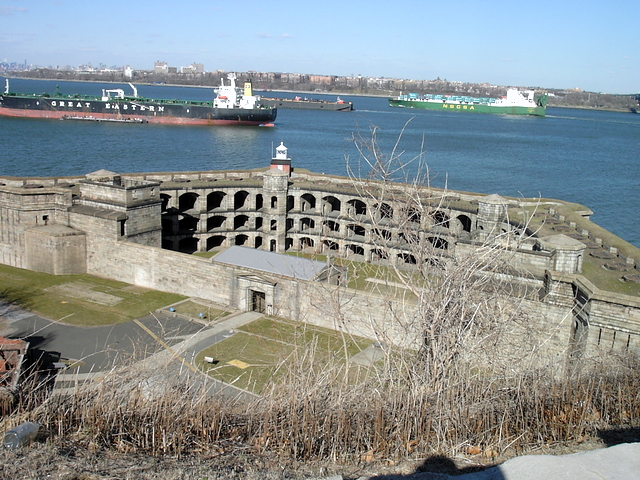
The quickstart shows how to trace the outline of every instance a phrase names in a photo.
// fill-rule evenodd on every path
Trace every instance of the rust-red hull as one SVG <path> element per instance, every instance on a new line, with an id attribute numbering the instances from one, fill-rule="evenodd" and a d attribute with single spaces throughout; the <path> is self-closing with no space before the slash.
<path id="1" fill-rule="evenodd" d="M 262 121 L 254 121 L 238 119 L 221 119 L 199 118 L 191 118 L 168 116 L 156 116 L 146 115 L 142 116 L 115 114 L 97 113 L 85 114 L 72 112 L 45 110 L 28 110 L 0 107 L 0 116 L 4 116 L 24 118 L 59 119 L 70 118 L 71 114 L 75 120 L 85 119 L 89 120 L 105 120 L 128 121 L 135 122 L 137 118 L 145 122 L 143 123 L 181 125 L 201 125 L 205 126 L 218 125 L 229 125 L 258 126 L 266 124 Z"/>

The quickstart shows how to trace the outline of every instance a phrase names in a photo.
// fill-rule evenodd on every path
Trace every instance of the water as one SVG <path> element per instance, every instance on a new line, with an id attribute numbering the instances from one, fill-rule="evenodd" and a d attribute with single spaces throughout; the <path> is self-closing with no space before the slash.
<path id="1" fill-rule="evenodd" d="M 450 112 L 426 112 L 389 107 L 385 98 L 340 96 L 345 100 L 354 102 L 355 112 L 335 112 L 280 109 L 275 128 L 245 127 L 197 127 L 99 123 L 0 118 L 1 175 L 24 176 L 83 175 L 102 168 L 120 173 L 162 171 L 242 169 L 265 167 L 282 140 L 288 148 L 294 167 L 340 175 L 347 174 L 347 160 L 353 169 L 362 164 L 352 138 L 355 133 L 370 139 L 371 126 L 377 126 L 380 149 L 388 154 L 396 143 L 402 159 L 409 162 L 408 175 L 415 175 L 419 157 L 428 168 L 434 186 L 466 191 L 513 196 L 556 198 L 582 204 L 594 211 L 593 221 L 640 248 L 640 193 L 640 115 L 568 109 L 548 108 L 546 118 L 515 116 L 458 114 Z M 122 88 L 131 93 L 127 85 L 11 79 L 11 90 L 18 92 L 54 92 L 58 83 L 62 93 L 99 94 L 102 88 Z M 209 100 L 213 97 L 212 88 L 205 88 L 139 85 L 138 93 L 146 97 Z M 313 94 L 315 98 L 335 100 L 335 96 Z M 294 96 L 272 92 L 265 96 Z"/>

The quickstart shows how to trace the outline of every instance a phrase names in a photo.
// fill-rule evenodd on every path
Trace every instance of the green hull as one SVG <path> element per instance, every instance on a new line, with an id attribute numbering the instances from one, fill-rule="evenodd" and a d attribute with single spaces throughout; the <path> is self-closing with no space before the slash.
<path id="1" fill-rule="evenodd" d="M 503 114 L 544 116 L 546 108 L 540 106 L 532 107 L 510 106 L 497 106 L 482 104 L 473 104 L 455 103 L 414 100 L 401 100 L 390 98 L 389 101 L 390 106 L 395 107 L 414 108 L 432 110 L 477 113 Z"/>

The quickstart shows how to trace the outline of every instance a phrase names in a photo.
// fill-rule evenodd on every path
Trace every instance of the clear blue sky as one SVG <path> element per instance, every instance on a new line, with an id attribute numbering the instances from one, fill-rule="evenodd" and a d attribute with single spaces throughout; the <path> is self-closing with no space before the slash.
<path id="1" fill-rule="evenodd" d="M 111 0 L 100 2 L 89 0 L 0 0 L 0 59 L 40 65 L 77 65 L 85 63 L 130 66 L 136 69 L 153 69 L 153 62 L 160 59 L 178 67 L 197 62 L 205 65 L 205 70 L 266 71 L 429 79 L 439 78 L 469 82 L 553 88 L 579 88 L 590 91 L 616 93 L 640 93 L 640 2 L 636 0 L 567 0 L 511 1 L 501 0 L 399 1 L 326 0 L 322 1 L 234 0 L 225 1 Z"/>

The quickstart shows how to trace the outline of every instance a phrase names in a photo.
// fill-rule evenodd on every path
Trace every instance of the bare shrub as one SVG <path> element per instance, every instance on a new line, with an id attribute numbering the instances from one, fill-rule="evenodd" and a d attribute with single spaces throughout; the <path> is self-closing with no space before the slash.
<path id="1" fill-rule="evenodd" d="M 393 458 L 421 457 L 436 453 L 451 455 L 473 446 L 489 456 L 524 451 L 544 444 L 575 441 L 606 427 L 637 424 L 640 414 L 640 370 L 636 357 L 607 355 L 582 360 L 582 368 L 565 377 L 564 359 L 551 361 L 543 354 L 547 334 L 527 310 L 536 297 L 526 273 L 514 269 L 509 247 L 518 245 L 526 228 L 466 238 L 465 249 L 456 248 L 456 240 L 465 230 L 455 230 L 449 212 L 450 192 L 431 188 L 422 157 L 405 162 L 395 146 L 387 157 L 378 148 L 375 128 L 370 139 L 355 138 L 370 178 L 353 175 L 353 187 L 375 207 L 366 211 L 371 228 L 377 278 L 360 292 L 387 306 L 383 323 L 371 319 L 381 357 L 370 365 L 359 365 L 319 353 L 316 340 L 295 339 L 299 348 L 278 363 L 279 377 L 252 401 L 238 402 L 210 391 L 208 381 L 199 388 L 191 387 L 193 378 L 172 382 L 168 371 L 131 368 L 114 370 L 98 383 L 79 389 L 74 395 L 24 400 L 4 422 L 7 427 L 26 417 L 40 422 L 53 438 L 72 438 L 88 448 L 103 448 L 162 455 L 223 452 L 235 449 L 286 459 L 346 462 Z M 349 287 L 321 286 L 325 311 L 346 338 L 350 324 L 346 311 L 357 292 Z M 402 345 L 394 344 L 398 331 L 406 338 Z M 364 268 L 354 261 L 350 271 Z"/>

